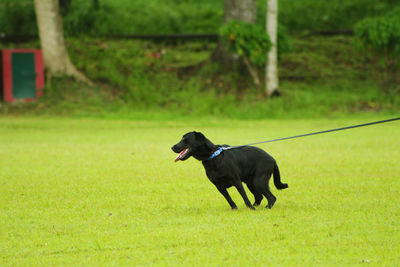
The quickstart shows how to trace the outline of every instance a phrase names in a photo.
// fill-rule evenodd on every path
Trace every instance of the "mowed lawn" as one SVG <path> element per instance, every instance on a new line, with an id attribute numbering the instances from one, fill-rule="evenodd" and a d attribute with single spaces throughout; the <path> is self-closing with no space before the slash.
<path id="1" fill-rule="evenodd" d="M 233 212 L 223 197 L 207 179 L 201 163 L 193 159 L 174 164 L 175 155 L 170 148 L 186 131 L 199 130 L 214 142 L 235 145 L 355 124 L 386 118 L 378 117 L 370 119 L 237 121 L 215 120 L 164 122 L 100 120 L 90 119 L 60 119 L 1 117 L 0 122 L 0 266 L 101 265 L 242 266 L 304 266 L 343 265 L 400 266 L 400 121 L 339 132 L 259 145 L 277 159 L 283 182 L 290 184 L 288 189 L 279 191 L 270 183 L 277 200 L 272 210 L 265 209 L 266 200 L 254 211 L 247 209 L 235 188 L 228 189 L 239 209 Z"/>

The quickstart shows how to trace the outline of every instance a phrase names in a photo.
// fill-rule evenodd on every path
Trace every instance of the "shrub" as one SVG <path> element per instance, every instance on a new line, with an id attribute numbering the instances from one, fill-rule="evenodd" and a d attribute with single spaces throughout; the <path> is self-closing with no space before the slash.
<path id="1" fill-rule="evenodd" d="M 68 13 L 63 17 L 63 22 L 64 30 L 67 35 L 79 35 L 83 34 L 98 35 L 106 35 L 119 34 L 123 28 L 125 16 L 123 12 L 106 3 L 101 4 L 98 8 L 94 7 L 91 2 L 84 4 L 74 1 L 72 1 L 68 9 Z"/>
<path id="2" fill-rule="evenodd" d="M 221 27 L 220 32 L 222 36 L 232 52 L 236 53 L 240 56 L 245 56 L 251 60 L 255 64 L 259 66 L 265 64 L 267 53 L 271 47 L 272 44 L 268 35 L 265 30 L 258 26 L 243 22 L 231 21 Z M 292 51 L 293 47 L 291 40 L 286 28 L 282 25 L 278 24 L 278 57 L 280 58 L 281 55 Z"/>
<path id="3" fill-rule="evenodd" d="M 37 29 L 35 13 L 34 11 L 33 2 L 27 1 L 3 0 L 0 3 L 0 34 L 33 34 L 37 33 Z"/>
<path id="4" fill-rule="evenodd" d="M 357 22 L 366 17 L 370 17 L 384 14 L 400 3 L 398 0 L 332 0 L 328 1 L 314 0 L 299 0 L 295 1 L 291 0 L 280 0 L 279 5 L 279 19 L 281 23 L 287 26 L 292 31 L 317 30 L 344 29 L 351 29 Z"/>
<path id="5" fill-rule="evenodd" d="M 172 3 L 159 0 L 135 0 L 133 4 L 130 0 L 108 1 L 100 1 L 100 6 L 96 9 L 93 8 L 92 1 L 82 0 L 74 0 L 64 18 L 64 27 L 68 34 L 76 35 L 76 33 L 108 36 L 107 35 L 142 34 L 191 33 L 212 33 L 216 31 L 221 23 L 222 13 L 222 6 L 209 3 L 191 1 L 187 2 L 173 1 Z"/>
<path id="6" fill-rule="evenodd" d="M 230 21 L 222 26 L 220 30 L 221 35 L 223 39 L 229 48 L 233 53 L 237 53 L 241 57 L 243 57 L 248 59 L 254 64 L 259 66 L 265 64 L 266 60 L 267 52 L 271 49 L 272 44 L 268 35 L 265 30 L 258 26 L 248 23 L 240 21 Z"/>
<path id="7" fill-rule="evenodd" d="M 400 63 L 400 9 L 383 16 L 375 18 L 368 18 L 361 21 L 355 26 L 356 45 L 357 44 L 359 48 L 372 52 L 376 56 L 381 58 L 379 66 L 384 75 L 380 74 L 377 78 L 382 88 L 387 92 L 394 92 L 399 90 L 398 82 L 399 82 L 398 72 Z"/>
<path id="8" fill-rule="evenodd" d="M 392 16 L 384 16 L 386 17 L 372 18 L 368 18 L 363 20 L 355 26 L 355 33 L 356 37 L 361 43 L 366 48 L 373 50 L 380 54 L 391 53 L 398 54 L 400 51 L 400 17 Z"/>
<path id="9" fill-rule="evenodd" d="M 223 41 L 228 47 L 231 52 L 236 54 L 241 57 L 253 79 L 256 86 L 260 86 L 261 84 L 256 66 L 259 67 L 265 65 L 267 58 L 267 53 L 271 48 L 272 44 L 269 36 L 263 28 L 243 21 L 230 21 L 220 28 L 220 33 Z M 279 59 L 281 54 L 290 51 L 292 47 L 289 36 L 283 26 L 279 25 L 278 28 L 278 57 Z"/>
<path id="10" fill-rule="evenodd" d="M 280 24 L 278 26 L 278 37 L 277 35 L 278 41 L 278 58 L 280 58 L 282 54 L 285 54 L 291 52 L 293 49 L 293 45 L 289 34 L 286 27 Z"/>

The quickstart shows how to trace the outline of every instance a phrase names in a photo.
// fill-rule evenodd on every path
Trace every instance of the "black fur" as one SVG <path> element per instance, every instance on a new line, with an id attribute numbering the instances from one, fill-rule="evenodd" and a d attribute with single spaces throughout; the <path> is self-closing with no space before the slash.
<path id="1" fill-rule="evenodd" d="M 189 132 L 182 137 L 181 141 L 173 146 L 172 149 L 175 153 L 179 153 L 185 149 L 189 149 L 179 160 L 185 160 L 192 156 L 202 162 L 209 180 L 213 183 L 228 202 L 233 210 L 238 208 L 228 193 L 227 188 L 235 186 L 241 195 L 247 207 L 254 209 L 253 205 L 258 206 L 261 202 L 264 196 L 268 199 L 268 208 L 272 208 L 277 198 L 269 191 L 269 180 L 273 174 L 275 186 L 279 189 L 286 189 L 288 185 L 281 182 L 279 170 L 275 160 L 267 153 L 258 147 L 247 146 L 225 150 L 221 154 L 210 160 L 210 156 L 221 147 L 228 145 L 215 145 L 200 132 Z M 251 193 L 254 195 L 255 201 L 252 205 L 247 196 L 243 186 L 242 181 L 246 184 Z"/>

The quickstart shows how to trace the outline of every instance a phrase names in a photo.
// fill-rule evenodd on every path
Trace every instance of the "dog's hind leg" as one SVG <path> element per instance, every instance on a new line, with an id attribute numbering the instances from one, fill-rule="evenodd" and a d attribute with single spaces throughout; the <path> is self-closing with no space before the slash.
<path id="1" fill-rule="evenodd" d="M 251 182 L 250 182 L 246 184 L 251 193 L 254 195 L 255 201 L 253 205 L 254 206 L 259 206 L 263 198 L 262 194 L 258 192 L 254 185 L 251 180 Z"/>
<path id="2" fill-rule="evenodd" d="M 272 208 L 276 201 L 276 197 L 270 192 L 269 185 L 269 180 L 271 176 L 272 172 L 266 172 L 268 173 L 258 174 L 254 180 L 254 185 L 257 191 L 260 192 L 267 198 L 268 202 L 267 206 L 266 207 L 270 209 Z"/>
<path id="3" fill-rule="evenodd" d="M 276 197 L 271 193 L 268 187 L 265 190 L 265 195 L 268 200 L 268 203 L 266 207 L 270 209 L 272 208 L 276 201 Z"/>

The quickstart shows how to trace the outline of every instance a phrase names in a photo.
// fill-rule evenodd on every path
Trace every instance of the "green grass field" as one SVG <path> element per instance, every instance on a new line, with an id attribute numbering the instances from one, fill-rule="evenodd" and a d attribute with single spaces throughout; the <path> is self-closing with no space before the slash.
<path id="1" fill-rule="evenodd" d="M 226 201 L 208 180 L 200 163 L 193 159 L 183 162 L 174 163 L 175 154 L 169 148 L 188 130 L 200 130 L 214 142 L 235 145 L 360 123 L 375 119 L 237 121 L 213 119 L 200 121 L 182 120 L 175 122 L 126 121 L 89 119 L 0 117 L 0 266 L 35 266 L 64 265 L 71 266 L 104 265 L 239 266 L 326 266 L 358 265 L 381 266 L 400 266 L 400 234 L 400 123 L 396 122 L 259 146 L 274 156 L 279 165 L 283 181 L 289 183 L 289 189 L 277 192 L 271 181 L 271 187 L 278 200 L 272 210 L 265 209 L 266 201 L 255 211 L 248 210 L 235 189 L 229 191 L 240 210 L 231 211 Z"/>

